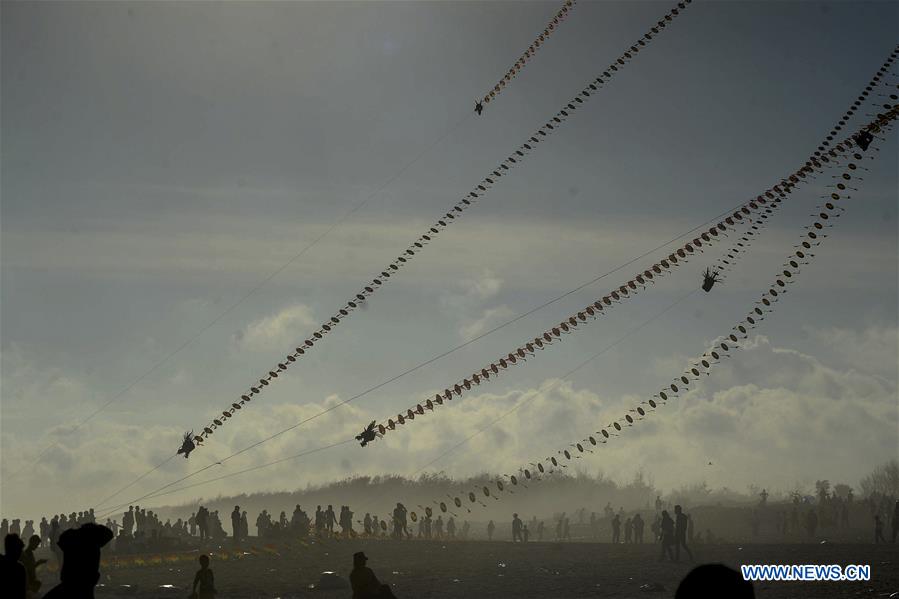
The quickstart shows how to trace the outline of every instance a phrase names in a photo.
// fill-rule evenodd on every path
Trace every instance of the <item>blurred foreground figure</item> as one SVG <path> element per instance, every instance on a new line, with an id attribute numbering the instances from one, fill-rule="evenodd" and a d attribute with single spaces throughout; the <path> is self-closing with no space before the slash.
<path id="1" fill-rule="evenodd" d="M 3 597 L 19 599 L 26 599 L 26 569 L 19 561 L 23 551 L 24 545 L 18 534 L 10 533 L 4 536 L 4 549 L 5 553 L 0 559 L 0 590 Z"/>
<path id="2" fill-rule="evenodd" d="M 36 571 L 38 567 L 47 562 L 47 559 L 35 559 L 34 552 L 39 546 L 42 538 L 38 535 L 32 535 L 29 539 L 28 545 L 22 553 L 20 560 L 26 571 L 26 578 L 28 591 L 35 594 L 39 591 L 42 581 L 38 580 Z"/>
<path id="3" fill-rule="evenodd" d="M 754 590 L 752 584 L 744 579 L 740 573 L 721 564 L 705 564 L 691 570 L 679 585 L 675 595 L 675 599 L 689 599 L 711 597 L 726 597 L 730 599 L 755 599 Z"/>
<path id="4" fill-rule="evenodd" d="M 196 574 L 194 579 L 192 588 L 191 599 L 214 599 L 216 594 L 213 571 L 209 567 L 210 561 L 208 556 L 204 554 L 198 558 L 201 568 Z"/>
<path id="5" fill-rule="evenodd" d="M 358 552 L 353 555 L 354 566 L 350 576 L 350 581 L 353 593 L 353 599 L 396 599 L 388 585 L 380 583 L 372 570 L 365 565 L 368 559 L 363 552 Z"/>
<path id="6" fill-rule="evenodd" d="M 113 539 L 113 533 L 109 528 L 91 523 L 86 523 L 75 529 L 69 529 L 61 534 L 58 543 L 64 557 L 60 575 L 60 584 L 49 591 L 43 598 L 47 599 L 93 599 L 95 586 L 100 578 L 99 568 L 100 564 L 101 548 Z"/>

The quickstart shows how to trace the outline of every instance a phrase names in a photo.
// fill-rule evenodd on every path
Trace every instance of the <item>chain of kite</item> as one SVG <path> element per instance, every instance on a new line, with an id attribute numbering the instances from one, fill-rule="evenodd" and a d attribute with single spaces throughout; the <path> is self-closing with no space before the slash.
<path id="1" fill-rule="evenodd" d="M 302 357 L 372 295 L 442 231 L 450 225 L 487 193 L 504 174 L 521 163 L 526 155 L 533 151 L 535 146 L 552 133 L 609 80 L 662 29 L 680 12 L 675 7 L 634 45 L 612 64 L 602 74 L 589 84 L 544 125 L 540 128 L 512 154 L 478 184 L 448 212 L 414 242 L 384 270 L 349 301 L 305 341 L 250 388 L 239 400 L 234 402 L 193 438 L 198 447 L 255 396 L 260 394 L 268 385 Z M 684 0 L 677 7 L 684 8 L 691 0 Z"/>
<path id="2" fill-rule="evenodd" d="M 845 203 L 851 197 L 834 191 L 830 196 L 830 200 L 818 206 L 819 211 L 812 223 L 803 227 L 804 233 L 768 290 L 764 292 L 748 315 L 734 326 L 729 334 L 706 351 L 679 376 L 650 399 L 629 410 L 625 415 L 587 437 L 558 450 L 555 455 L 533 462 L 518 470 L 519 476 L 506 474 L 495 480 L 494 500 L 497 492 L 511 491 L 510 484 L 514 487 L 532 480 L 538 481 L 567 467 L 564 462 L 580 458 L 580 453 L 593 452 L 592 447 L 607 443 L 653 411 L 680 393 L 689 391 L 690 385 L 704 374 L 709 375 L 714 366 L 731 357 L 731 352 L 744 348 L 743 340 L 749 339 L 749 330 L 757 327 L 765 314 L 773 312 L 775 304 L 800 274 L 800 265 L 807 265 L 814 256 L 808 251 L 820 245 L 827 236 L 823 230 L 832 227 L 832 219 L 838 217 L 845 208 L 836 205 Z M 875 134 L 892 127 L 894 121 L 899 115 L 899 107 L 887 105 L 890 109 L 862 130 Z M 834 186 L 841 192 L 846 188 L 843 181 L 862 180 L 857 177 L 858 164 L 850 161 Z M 491 487 L 484 486 L 467 494 L 470 503 L 480 503 L 477 493 L 491 497 Z M 856 143 L 850 138 L 836 144 L 836 148 L 851 149 Z M 462 499 L 458 496 L 452 499 L 457 507 L 462 507 Z M 447 511 L 446 503 L 434 500 L 443 512 Z M 856 152 L 852 158 L 860 161 L 864 156 Z M 874 135 L 872 141 L 878 141 L 883 139 Z"/>
<path id="3" fill-rule="evenodd" d="M 564 4 L 557 12 L 542 32 L 519 58 L 517 62 L 507 71 L 505 75 L 481 100 L 482 104 L 487 104 L 495 98 L 517 75 L 527 62 L 545 42 L 549 37 L 567 16 L 569 12 L 573 10 L 576 0 L 567 0 Z"/>
<path id="4" fill-rule="evenodd" d="M 791 174 L 753 200 L 748 201 L 710 229 L 674 251 L 608 294 L 570 315 L 560 323 L 483 368 L 460 380 L 429 399 L 377 424 L 378 435 L 382 436 L 411 420 L 450 401 L 513 366 L 522 364 L 526 359 L 561 339 L 563 335 L 572 333 L 582 324 L 608 312 L 612 306 L 646 289 L 646 285 L 667 274 L 719 240 L 721 235 L 731 231 L 743 221 L 744 215 L 748 216 L 748 230 L 718 259 L 719 269 L 730 270 L 738 258 L 745 254 L 767 221 L 780 206 L 786 196 L 818 173 L 837 165 L 836 159 L 846 153 L 852 142 L 848 141 L 831 147 L 831 142 L 874 89 L 899 55 L 899 47 L 891 53 L 855 102 L 800 169 Z"/>

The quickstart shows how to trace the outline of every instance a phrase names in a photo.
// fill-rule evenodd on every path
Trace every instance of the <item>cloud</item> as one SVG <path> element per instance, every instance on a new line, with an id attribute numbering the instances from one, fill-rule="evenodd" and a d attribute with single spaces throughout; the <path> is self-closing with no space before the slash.
<path id="1" fill-rule="evenodd" d="M 279 348 L 289 345 L 307 333 L 310 328 L 318 324 L 313 316 L 311 308 L 303 304 L 297 304 L 284 308 L 275 314 L 262 318 L 251 323 L 234 335 L 233 340 L 239 349 L 251 351 L 265 351 L 274 346 Z"/>
<path id="2" fill-rule="evenodd" d="M 503 279 L 498 277 L 488 269 L 484 269 L 478 277 L 465 279 L 461 283 L 466 290 L 466 295 L 474 299 L 482 301 L 495 297 L 499 292 L 503 285 Z"/>
<path id="3" fill-rule="evenodd" d="M 809 327 L 808 330 L 815 340 L 821 343 L 841 360 L 859 370 L 865 372 L 875 373 L 894 378 L 899 370 L 899 329 L 895 326 L 872 326 L 859 330 L 841 327 L 819 328 Z"/>
<path id="4" fill-rule="evenodd" d="M 516 314 L 511 308 L 505 305 L 501 305 L 496 307 L 484 310 L 480 316 L 476 319 L 463 322 L 459 329 L 459 335 L 464 341 L 468 341 L 476 337 L 501 321 L 512 317 Z"/>
<path id="5" fill-rule="evenodd" d="M 643 469 L 664 490 L 703 480 L 713 487 L 745 488 L 753 483 L 782 491 L 824 477 L 854 485 L 871 467 L 892 456 L 899 441 L 896 381 L 850 368 L 832 368 L 814 356 L 772 345 L 766 337 L 756 337 L 731 359 L 721 363 L 686 394 L 669 402 L 604 446 L 572 463 L 572 467 L 624 480 Z M 607 397 L 569 380 L 548 379 L 536 387 L 499 392 L 484 384 L 478 391 L 413 421 L 362 452 L 353 442 L 150 501 L 148 505 L 186 501 L 193 498 L 248 491 L 288 489 L 337 480 L 351 473 L 415 473 L 423 467 L 462 476 L 485 471 L 510 473 L 592 434 L 647 398 L 628 396 Z M 20 511 L 26 504 L 49 512 L 84 504 L 120 487 L 171 455 L 164 440 L 177 440 L 182 430 L 171 426 L 146 426 L 105 421 L 70 435 L 60 426 L 49 432 L 59 443 L 40 465 L 17 486 L 4 489 L 5 504 Z M 370 419 L 378 420 L 409 403 L 410 397 L 397 397 L 393 409 L 361 404 L 338 405 L 344 398 L 334 394 L 306 403 L 260 401 L 240 414 L 240 420 L 216 433 L 209 444 L 188 460 L 173 460 L 121 497 L 124 501 L 190 473 L 330 408 L 329 412 L 184 483 L 191 484 L 351 439 Z M 17 434 L 4 439 L 5 463 L 18 464 L 25 454 Z M 60 488 L 71 498 L 58 508 Z M 33 489 L 47 490 L 37 500 Z"/>
<path id="6" fill-rule="evenodd" d="M 440 299 L 442 306 L 449 311 L 457 313 L 464 313 L 480 306 L 486 301 L 496 297 L 502 288 L 504 283 L 503 279 L 499 278 L 489 269 L 484 269 L 476 276 L 462 276 L 455 285 L 456 291 L 443 294 Z"/>

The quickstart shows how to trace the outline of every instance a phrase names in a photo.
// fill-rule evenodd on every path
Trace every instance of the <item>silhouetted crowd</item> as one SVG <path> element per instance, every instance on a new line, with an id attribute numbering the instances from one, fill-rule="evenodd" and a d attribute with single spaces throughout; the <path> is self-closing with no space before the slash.
<path id="1" fill-rule="evenodd" d="M 220 542 L 230 538 L 236 545 L 250 538 L 247 512 L 236 505 L 230 515 L 230 531 L 226 530 L 218 511 L 201 505 L 189 518 L 163 521 L 152 511 L 131 505 L 119 522 L 108 518 L 104 526 L 98 525 L 93 509 L 41 518 L 36 527 L 33 520 L 1 519 L 0 527 L 5 553 L 0 563 L 3 597 L 37 597 L 41 586 L 37 571 L 48 560 L 36 558 L 35 553 L 41 546 L 49 548 L 60 567 L 60 583 L 44 597 L 91 597 L 98 572 L 101 546 L 119 553 L 155 552 L 163 549 L 196 547 L 197 542 Z M 359 521 L 349 506 L 316 506 L 311 518 L 298 503 L 290 516 L 283 510 L 277 517 L 263 509 L 255 519 L 256 539 L 389 538 L 399 540 L 468 540 L 472 528 L 467 520 L 458 525 L 455 514 L 443 504 L 439 513 L 427 507 L 421 515 L 410 511 L 400 502 L 383 518 L 367 512 Z M 708 528 L 704 534 L 695 532 L 693 518 L 678 505 L 673 506 L 656 497 L 654 513 L 647 503 L 647 510 L 627 512 L 622 507 L 616 512 L 608 502 L 601 515 L 578 508 L 575 527 L 565 511 L 553 517 L 556 542 L 572 541 L 572 527 L 577 531 L 575 539 L 608 540 L 613 544 L 658 543 L 660 560 L 679 561 L 682 552 L 692 562 L 692 544 L 720 542 Z M 787 502 L 769 503 L 767 491 L 761 490 L 758 503 L 750 512 L 750 529 L 755 537 L 763 525 L 783 534 L 792 533 L 813 538 L 820 527 L 848 528 L 854 502 L 851 490 L 841 496 L 820 487 L 817 497 L 793 494 Z M 894 496 L 874 494 L 853 510 L 857 515 L 866 505 L 874 521 L 874 543 L 896 542 L 899 535 L 899 503 Z M 515 513 L 511 517 L 511 542 L 520 543 L 545 540 L 545 522 L 534 516 L 528 522 Z M 213 597 L 215 587 L 207 556 L 203 556 L 194 584 L 195 597 Z M 378 597 L 393 597 L 388 587 L 377 582 L 373 574 L 363 573 L 356 577 Z M 497 526 L 491 519 L 486 526 L 487 540 L 494 540 Z M 364 554 L 357 564 L 364 568 Z"/>

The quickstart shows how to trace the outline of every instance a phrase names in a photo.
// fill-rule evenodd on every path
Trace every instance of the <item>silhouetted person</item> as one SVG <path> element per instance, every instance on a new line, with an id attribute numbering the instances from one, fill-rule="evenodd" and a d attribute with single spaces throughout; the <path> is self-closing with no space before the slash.
<path id="1" fill-rule="evenodd" d="M 447 539 L 455 539 L 455 533 L 456 527 L 455 522 L 453 517 L 450 517 L 448 521 L 446 526 L 447 534 Z"/>
<path id="2" fill-rule="evenodd" d="M 760 494 L 759 493 L 760 500 L 760 504 L 758 504 L 762 507 L 766 507 L 767 501 L 769 495 L 765 489 L 764 488 Z"/>
<path id="3" fill-rule="evenodd" d="M 324 513 L 320 505 L 318 505 L 315 512 L 314 523 L 316 534 L 320 536 L 324 530 L 325 526 L 324 519 Z"/>
<path id="4" fill-rule="evenodd" d="M 353 569 L 350 574 L 350 581 L 353 593 L 353 599 L 396 599 L 388 585 L 380 583 L 372 570 L 366 566 L 367 558 L 363 552 L 358 552 L 353 555 Z"/>
<path id="5" fill-rule="evenodd" d="M 634 535 L 634 539 L 635 543 L 643 544 L 644 540 L 644 528 L 645 524 L 642 518 L 639 513 L 634 516 L 632 523 L 633 525 Z"/>
<path id="6" fill-rule="evenodd" d="M 397 504 L 393 511 L 393 524 L 394 528 L 393 535 L 395 539 L 402 539 L 405 533 L 406 513 L 406 509 L 401 502 Z"/>
<path id="7" fill-rule="evenodd" d="M 363 523 L 363 527 L 365 535 L 370 535 L 372 531 L 372 520 L 370 514 L 366 513 L 364 517 Z M 421 528 L 421 523 L 420 526 Z"/>
<path id="8" fill-rule="evenodd" d="M 488 541 L 492 541 L 493 533 L 494 535 L 495 525 L 494 523 L 491 519 L 488 523 L 487 528 Z"/>
<path id="9" fill-rule="evenodd" d="M 22 553 L 20 560 L 24 567 L 26 572 L 26 582 L 28 590 L 33 593 L 37 593 L 41 585 L 41 581 L 37 577 L 36 568 L 48 561 L 44 559 L 35 560 L 34 552 L 41 543 L 41 537 L 37 535 L 32 535 L 26 548 Z"/>
<path id="10" fill-rule="evenodd" d="M 732 599 L 755 599 L 752 583 L 744 580 L 739 572 L 720 564 L 705 564 L 697 567 L 690 571 L 679 584 L 674 599 L 699 599 L 709 597 L 718 597 Z"/>
<path id="11" fill-rule="evenodd" d="M 686 538 L 688 520 L 686 515 L 682 512 L 682 508 L 679 504 L 674 507 L 675 513 L 675 559 L 679 561 L 679 556 L 680 548 L 682 547 L 689 557 L 690 561 L 693 562 L 693 556 L 691 550 L 687 547 Z"/>
<path id="12" fill-rule="evenodd" d="M 667 511 L 663 510 L 661 514 L 660 530 L 661 542 L 661 552 L 659 561 L 663 561 L 667 553 L 668 557 L 674 562 L 675 558 L 672 548 L 675 542 L 675 523 L 669 515 Z"/>
<path id="13" fill-rule="evenodd" d="M 527 525 L 524 525 L 522 531 L 522 539 L 524 543 L 527 543 L 529 540 L 530 533 Z"/>
<path id="14" fill-rule="evenodd" d="M 130 536 L 132 534 L 134 526 L 134 507 L 129 505 L 129 510 L 123 514 L 123 518 L 122 522 L 124 531 Z"/>
<path id="15" fill-rule="evenodd" d="M 4 555 L 0 561 L 0 589 L 4 598 L 15 599 L 26 599 L 27 579 L 26 568 L 20 561 L 23 550 L 24 544 L 17 534 L 9 533 L 4 538 Z"/>
<path id="16" fill-rule="evenodd" d="M 570 521 L 568 517 L 564 517 L 562 521 L 562 534 L 564 540 L 571 540 L 570 531 Z"/>
<path id="17" fill-rule="evenodd" d="M 199 531 L 200 540 L 205 540 L 209 538 L 209 532 L 208 528 L 209 520 L 209 515 L 208 510 L 202 506 L 197 510 L 196 520 Z"/>
<path id="18" fill-rule="evenodd" d="M 246 539 L 249 537 L 249 532 L 248 519 L 246 510 L 242 511 L 240 525 L 241 523 L 241 538 Z"/>
<path id="19" fill-rule="evenodd" d="M 257 517 L 256 524 L 257 531 L 257 535 L 260 539 L 265 536 L 267 528 L 268 519 L 267 510 L 263 510 Z"/>
<path id="20" fill-rule="evenodd" d="M 335 513 L 331 504 L 329 504 L 325 512 L 325 526 L 329 533 L 333 534 L 334 529 L 334 525 L 337 523 L 337 519 Z"/>
<path id="21" fill-rule="evenodd" d="M 60 576 L 60 583 L 45 595 L 44 599 L 94 599 L 94 588 L 100 577 L 99 571 L 101 550 L 113 537 L 112 531 L 106 527 L 86 522 L 78 528 L 68 530 L 61 534 L 58 543 L 64 555 Z"/>
<path id="22" fill-rule="evenodd" d="M 512 523 L 512 537 L 513 543 L 517 541 L 522 541 L 522 522 L 519 517 L 517 513 L 514 513 Z"/>
<path id="23" fill-rule="evenodd" d="M 619 544 L 621 535 L 621 523 L 620 518 L 617 514 L 613 516 L 611 523 L 612 531 L 612 544 Z"/>
<path id="24" fill-rule="evenodd" d="M 239 506 L 235 506 L 231 514 L 231 518 L 233 538 L 236 545 L 241 539 L 241 534 L 242 530 L 241 523 L 241 515 L 240 511 Z"/>
<path id="25" fill-rule="evenodd" d="M 213 571 L 209 567 L 210 561 L 208 555 L 201 555 L 198 559 L 201 567 L 195 576 L 192 587 L 192 599 L 213 599 L 217 591 L 215 590 L 214 577 Z"/>
<path id="26" fill-rule="evenodd" d="M 875 515 L 874 518 L 875 544 L 882 543 L 887 543 L 883 533 L 884 528 L 883 523 L 879 515 Z"/>
<path id="27" fill-rule="evenodd" d="M 60 520 L 55 517 L 51 520 L 50 527 L 50 531 L 49 535 L 50 541 L 50 548 L 56 559 L 58 564 L 62 564 L 62 553 L 58 546 L 58 540 L 62 531 L 60 527 Z"/>

